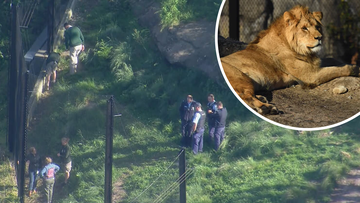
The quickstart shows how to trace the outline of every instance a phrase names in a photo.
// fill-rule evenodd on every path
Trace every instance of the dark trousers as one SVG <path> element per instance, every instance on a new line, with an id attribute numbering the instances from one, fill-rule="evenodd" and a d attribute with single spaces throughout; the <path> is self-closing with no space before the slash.
<path id="1" fill-rule="evenodd" d="M 225 131 L 225 127 L 219 127 L 221 128 L 216 128 L 215 131 L 215 144 L 214 149 L 217 150 L 218 150 L 220 145 L 222 142 L 224 138 Z"/>
<path id="2" fill-rule="evenodd" d="M 215 127 L 215 125 L 210 125 L 212 124 L 208 123 L 209 130 L 209 134 L 208 141 L 211 146 L 214 142 Z"/>
<path id="3" fill-rule="evenodd" d="M 37 172 L 36 170 L 34 171 L 29 171 L 29 191 L 33 191 L 36 190 L 37 182 Z"/>
<path id="4" fill-rule="evenodd" d="M 51 178 L 49 179 L 45 179 L 45 194 L 47 198 L 47 203 L 51 203 L 52 202 L 53 192 L 53 187 L 55 182 L 55 178 Z"/>
<path id="5" fill-rule="evenodd" d="M 182 134 L 181 145 L 183 147 L 190 147 L 191 145 L 191 133 L 192 121 L 188 121 L 182 120 L 181 125 L 181 130 Z"/>
<path id="6" fill-rule="evenodd" d="M 203 139 L 204 129 L 199 129 L 197 133 L 196 131 L 193 135 L 192 149 L 194 154 L 198 154 L 196 153 L 201 152 L 203 151 Z"/>

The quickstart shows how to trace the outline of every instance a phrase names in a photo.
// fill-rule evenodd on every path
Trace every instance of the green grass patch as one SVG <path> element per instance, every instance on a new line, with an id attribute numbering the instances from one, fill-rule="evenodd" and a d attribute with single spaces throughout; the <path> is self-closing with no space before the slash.
<path id="1" fill-rule="evenodd" d="M 19 201 L 17 197 L 17 187 L 14 175 L 15 173 L 14 169 L 10 166 L 8 159 L 4 159 L 4 157 L 1 158 L 5 160 L 0 161 L 0 177 L 2 177 L 0 181 L 0 202 L 8 203 L 17 202 Z M 2 152 L 0 152 L 0 153 L 4 153 Z"/>
<path id="2" fill-rule="evenodd" d="M 191 21 L 203 19 L 210 21 L 215 22 L 219 8 L 220 8 L 221 0 L 196 0 L 198 1 L 190 0 L 158 0 L 161 5 L 160 15 L 161 21 L 163 27 L 169 27 L 178 25 L 181 23 L 185 23 Z"/>

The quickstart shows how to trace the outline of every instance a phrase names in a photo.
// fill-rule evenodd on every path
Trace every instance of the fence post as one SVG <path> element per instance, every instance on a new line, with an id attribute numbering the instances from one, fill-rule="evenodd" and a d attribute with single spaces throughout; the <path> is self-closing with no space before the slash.
<path id="1" fill-rule="evenodd" d="M 20 198 L 20 203 L 24 203 L 25 189 L 24 184 L 25 186 L 25 162 L 26 144 L 27 124 L 27 101 L 28 83 L 29 71 L 27 70 L 24 74 L 24 82 L 21 88 L 22 88 L 22 94 L 23 98 L 21 110 L 22 113 L 21 118 L 21 122 L 20 141 L 19 145 L 20 143 L 19 149 L 20 147 L 19 162 L 19 178 L 20 180 L 18 184 L 18 195 Z M 23 59 L 22 64 L 22 69 L 24 69 L 25 64 Z"/>
<path id="2" fill-rule="evenodd" d="M 179 171 L 180 191 L 180 203 L 186 203 L 186 192 L 185 169 L 185 149 L 183 149 L 180 151 L 179 164 Z"/>
<path id="3" fill-rule="evenodd" d="M 239 0 L 229 0 L 229 34 L 230 38 L 231 38 L 238 41 L 239 39 L 239 4 Z"/>
<path id="4" fill-rule="evenodd" d="M 9 151 L 13 153 L 14 151 L 15 153 L 15 142 L 16 144 L 15 136 L 16 128 L 15 126 L 17 122 L 16 121 L 16 100 L 17 78 L 17 69 L 19 63 L 17 59 L 17 54 L 18 52 L 16 44 L 17 44 L 18 29 L 17 28 L 17 12 L 16 3 L 12 3 L 11 6 L 11 37 L 10 35 L 11 41 L 11 64 L 10 62 L 8 77 L 9 77 L 8 84 L 8 90 L 9 94 L 8 103 L 9 107 L 8 112 L 8 143 Z"/>
<path id="5" fill-rule="evenodd" d="M 113 120 L 114 116 L 113 111 L 113 97 L 112 95 L 108 101 L 107 109 L 106 130 L 106 143 L 105 164 L 105 185 L 104 202 L 107 203 L 111 203 L 112 201 L 112 171 L 113 151 L 112 153 L 113 145 Z"/>

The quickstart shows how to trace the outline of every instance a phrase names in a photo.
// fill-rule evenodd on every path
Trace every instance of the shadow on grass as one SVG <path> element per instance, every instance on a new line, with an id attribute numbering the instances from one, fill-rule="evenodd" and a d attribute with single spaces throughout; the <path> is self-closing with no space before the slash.
<path id="1" fill-rule="evenodd" d="M 340 189 L 337 189 L 335 190 L 333 195 L 331 195 L 331 202 L 360 202 L 360 198 L 359 194 L 360 188 L 359 186 L 349 185 L 350 186 L 346 186 Z"/>

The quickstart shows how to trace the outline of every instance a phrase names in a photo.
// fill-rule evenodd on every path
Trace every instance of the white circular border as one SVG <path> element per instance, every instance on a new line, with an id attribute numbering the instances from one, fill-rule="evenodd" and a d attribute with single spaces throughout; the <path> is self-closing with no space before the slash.
<path id="1" fill-rule="evenodd" d="M 221 70 L 223 76 L 228 86 L 231 90 L 232 92 L 243 105 L 254 114 L 264 120 L 277 126 L 293 130 L 304 131 L 312 131 L 325 130 L 327 129 L 336 127 L 346 123 L 354 119 L 360 115 L 360 112 L 359 112 L 353 116 L 345 120 L 335 124 L 327 126 L 322 127 L 310 128 L 302 128 L 289 126 L 278 123 L 263 116 L 248 106 L 239 96 L 235 91 L 229 82 L 226 76 L 221 62 L 219 53 L 218 48 L 218 35 L 219 23 L 222 10 L 227 0 L 223 0 L 223 1 L 218 12 L 216 23 L 215 32 L 215 45 L 217 60 Z"/>

